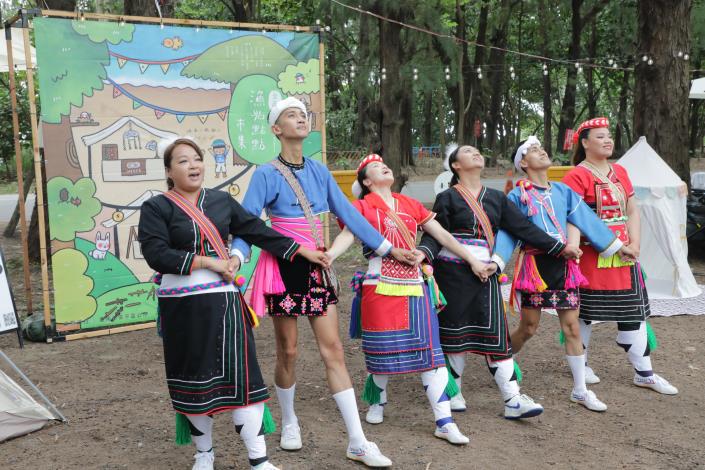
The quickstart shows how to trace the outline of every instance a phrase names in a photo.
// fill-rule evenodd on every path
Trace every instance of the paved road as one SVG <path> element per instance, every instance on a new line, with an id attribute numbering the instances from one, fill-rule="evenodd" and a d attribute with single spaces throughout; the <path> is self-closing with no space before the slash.
<path id="1" fill-rule="evenodd" d="M 11 217 L 17 204 L 18 194 L 10 194 L 8 195 L 0 195 L 0 223 L 7 223 Z M 35 194 L 29 194 L 26 203 L 26 212 L 28 221 L 34 208 Z"/>
<path id="2" fill-rule="evenodd" d="M 432 204 L 435 200 L 434 185 L 434 181 L 413 181 L 406 184 L 402 190 L 402 193 L 416 199 L 425 204 Z M 483 183 L 488 187 L 504 191 L 503 190 L 506 182 L 506 178 L 494 178 L 490 179 L 483 179 Z"/>

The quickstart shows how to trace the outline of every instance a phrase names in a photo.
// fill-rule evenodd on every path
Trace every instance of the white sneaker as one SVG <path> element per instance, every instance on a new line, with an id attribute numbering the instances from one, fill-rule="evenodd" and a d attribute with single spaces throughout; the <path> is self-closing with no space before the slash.
<path id="1" fill-rule="evenodd" d="M 384 418 L 384 404 L 372 404 L 369 408 L 366 414 L 366 418 L 365 419 L 367 423 L 372 424 L 379 424 L 383 422 Z"/>
<path id="2" fill-rule="evenodd" d="M 470 439 L 461 433 L 458 427 L 455 423 L 448 423 L 441 427 L 436 427 L 434 434 L 434 436 L 439 438 L 444 439 L 453 444 L 462 445 L 469 443 Z"/>
<path id="3" fill-rule="evenodd" d="M 659 393 L 669 395 L 674 395 L 678 393 L 678 389 L 670 384 L 667 380 L 656 374 L 649 377 L 643 377 L 638 374 L 635 374 L 633 382 L 636 386 L 647 388 L 649 388 Z"/>
<path id="4" fill-rule="evenodd" d="M 505 403 L 504 412 L 504 417 L 507 419 L 514 419 L 534 417 L 540 415 L 544 410 L 542 406 L 536 403 L 528 396 L 524 394 L 517 394 Z"/>
<path id="5" fill-rule="evenodd" d="M 283 450 L 294 451 L 302 449 L 302 442 L 300 432 L 300 428 L 298 423 L 291 423 L 283 426 L 281 434 L 280 442 L 280 446 Z"/>
<path id="6" fill-rule="evenodd" d="M 592 385 L 600 383 L 600 379 L 594 372 L 590 367 L 586 366 L 585 369 L 585 381 L 586 385 Z"/>
<path id="7" fill-rule="evenodd" d="M 588 390 L 584 393 L 580 394 L 573 391 L 570 398 L 571 402 L 577 403 L 585 407 L 590 410 L 595 411 L 601 412 L 607 410 L 607 405 L 600 401 L 596 396 L 594 392 Z"/>
<path id="8" fill-rule="evenodd" d="M 462 412 L 466 411 L 467 407 L 466 402 L 464 398 L 461 393 L 459 393 L 453 397 L 451 397 L 450 402 L 451 412 Z"/>
<path id="9" fill-rule="evenodd" d="M 251 470 L 281 470 L 273 465 L 268 461 L 267 461 L 255 466 L 251 466 Z"/>
<path id="10" fill-rule="evenodd" d="M 375 443 L 368 441 L 361 447 L 356 449 L 349 446 L 346 453 L 347 458 L 352 460 L 361 462 L 369 467 L 392 467 L 392 461 L 383 455 Z"/>
<path id="11" fill-rule="evenodd" d="M 206 452 L 197 452 L 194 456 L 195 461 L 192 470 L 214 470 L 214 454 L 213 450 Z"/>

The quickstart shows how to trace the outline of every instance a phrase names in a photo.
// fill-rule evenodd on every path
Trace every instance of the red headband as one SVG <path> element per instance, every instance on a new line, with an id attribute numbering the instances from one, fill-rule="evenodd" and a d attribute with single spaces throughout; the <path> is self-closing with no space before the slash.
<path id="1" fill-rule="evenodd" d="M 609 128 L 609 120 L 604 117 L 599 117 L 588 120 L 582 123 L 577 129 L 573 135 L 573 144 L 577 144 L 579 139 L 580 134 L 583 130 L 597 128 Z"/>
<path id="2" fill-rule="evenodd" d="M 358 167 L 357 170 L 358 173 L 365 167 L 369 164 L 375 162 L 379 162 L 383 163 L 383 160 L 381 156 L 377 154 L 369 154 L 363 158 Z"/>

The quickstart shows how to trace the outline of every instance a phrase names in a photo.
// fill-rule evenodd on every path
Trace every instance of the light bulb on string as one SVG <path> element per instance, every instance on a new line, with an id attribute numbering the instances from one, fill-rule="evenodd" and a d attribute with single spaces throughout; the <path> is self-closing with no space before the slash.
<path id="1" fill-rule="evenodd" d="M 516 77 L 516 76 L 515 72 L 512 71 L 510 74 L 510 77 L 513 81 Z"/>
<path id="2" fill-rule="evenodd" d="M 677 55 L 679 58 L 683 57 L 683 53 L 682 51 L 678 51 Z"/>
<path id="3" fill-rule="evenodd" d="M 321 21 L 320 19 L 316 19 L 315 23 L 320 26 L 321 22 Z"/>
<path id="4" fill-rule="evenodd" d="M 688 56 L 690 55 L 686 53 L 683 55 L 683 59 L 686 61 L 688 61 L 690 56 Z"/>
<path id="5" fill-rule="evenodd" d="M 642 57 L 642 61 L 645 62 L 646 62 L 650 59 L 649 58 L 647 55 L 643 55 Z"/>
<path id="6" fill-rule="evenodd" d="M 609 59 L 607 60 L 609 61 L 607 61 L 609 65 L 613 65 L 614 64 L 614 60 L 611 58 Z"/>
<path id="7" fill-rule="evenodd" d="M 512 66 L 510 66 L 509 69 L 510 72 L 514 72 L 514 67 Z"/>
<path id="8" fill-rule="evenodd" d="M 612 68 L 616 69 L 618 66 L 618 65 L 615 61 L 612 65 Z"/>
<path id="9" fill-rule="evenodd" d="M 326 25 L 324 29 L 325 29 L 326 32 L 330 32 L 331 29 L 329 25 Z"/>
<path id="10" fill-rule="evenodd" d="M 649 58 L 647 62 L 647 63 L 649 66 L 653 65 L 654 62 L 653 59 Z"/>
<path id="11" fill-rule="evenodd" d="M 386 80 L 386 73 L 382 73 L 381 78 L 382 80 Z"/>
<path id="12" fill-rule="evenodd" d="M 448 74 L 450 73 L 450 71 L 449 67 L 446 66 L 445 69 L 445 73 Z"/>
<path id="13" fill-rule="evenodd" d="M 450 74 L 448 73 L 445 74 L 445 79 L 448 80 L 450 80 Z"/>
<path id="14" fill-rule="evenodd" d="M 579 69 L 580 68 L 580 64 L 579 62 L 575 62 L 574 65 L 576 69 Z"/>
<path id="15" fill-rule="evenodd" d="M 549 72 L 548 69 L 544 69 L 543 71 L 543 75 L 546 76 L 548 76 Z"/>

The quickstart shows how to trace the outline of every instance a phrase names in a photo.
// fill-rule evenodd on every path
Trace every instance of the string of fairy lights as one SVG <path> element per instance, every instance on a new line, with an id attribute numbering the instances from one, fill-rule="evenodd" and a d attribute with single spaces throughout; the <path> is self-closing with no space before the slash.
<path id="1" fill-rule="evenodd" d="M 634 67 L 619 64 L 618 60 L 611 57 L 601 61 L 596 61 L 592 58 L 574 60 L 561 58 L 550 57 L 481 43 L 465 39 L 446 33 L 440 33 L 426 28 L 396 20 L 361 8 L 346 4 L 339 0 L 330 0 L 335 4 L 346 9 L 384 21 L 396 24 L 403 28 L 415 31 L 442 39 L 451 40 L 458 44 L 464 44 L 489 50 L 496 50 L 518 57 L 541 63 L 543 76 L 549 75 L 549 64 L 568 66 L 573 66 L 579 74 L 584 72 L 585 68 L 599 69 L 630 72 L 634 71 Z M 655 57 L 648 53 L 637 54 L 628 61 L 640 61 L 649 66 L 656 64 Z M 674 53 L 673 57 L 687 63 L 690 59 L 690 55 L 687 51 L 679 50 Z M 491 69 L 493 65 L 484 64 L 475 69 L 476 79 L 483 80 L 483 69 Z M 360 65 L 350 64 L 349 73 L 350 79 L 355 77 Z M 514 65 L 510 65 L 508 69 L 510 78 L 514 80 L 518 76 Z M 419 77 L 419 67 L 415 65 L 412 70 L 412 78 L 417 81 Z M 444 75 L 446 80 L 451 80 L 451 66 L 445 66 Z M 384 81 L 387 77 L 386 68 L 382 67 L 379 71 L 379 78 Z M 350 28 L 355 24 L 349 18 L 343 25 L 344 29 Z M 690 73 L 703 72 L 703 70 L 690 70 Z M 330 27 L 325 25 L 325 31 L 330 31 Z M 374 70 L 377 66 L 366 66 Z M 317 20 L 316 24 L 321 25 L 320 20 Z M 505 68 L 502 63 L 500 67 Z"/>

